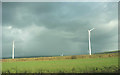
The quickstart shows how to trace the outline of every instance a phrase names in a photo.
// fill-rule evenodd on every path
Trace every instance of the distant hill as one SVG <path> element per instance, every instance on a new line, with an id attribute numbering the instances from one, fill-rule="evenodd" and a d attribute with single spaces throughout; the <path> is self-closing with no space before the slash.
<path id="1" fill-rule="evenodd" d="M 39 58 L 39 57 L 57 57 L 61 55 L 53 55 L 53 56 L 22 56 L 22 57 L 15 56 L 15 58 L 17 59 L 17 58 Z M 99 53 L 93 53 L 93 54 L 109 54 L 109 53 L 117 53 L 120 52 L 120 50 L 116 50 L 117 51 L 99 52 Z M 2 59 L 11 59 L 11 57 L 2 57 Z M 77 56 L 77 55 L 71 55 L 71 56 Z M 89 54 L 84 54 L 84 55 L 89 55 Z M 65 56 L 68 56 L 68 55 L 65 55 Z M 82 54 L 83 55 L 83 54 Z M 69 55 L 70 56 L 70 55 Z M 79 56 L 79 55 L 78 55 Z"/>
<path id="2" fill-rule="evenodd" d="M 15 58 L 31 58 L 44 57 L 54 57 L 59 55 L 55 55 L 53 56 L 15 56 Z M 11 59 L 11 57 L 2 57 L 2 59 Z"/>
<path id="3" fill-rule="evenodd" d="M 102 54 L 113 53 L 119 53 L 120 51 L 120 50 L 115 50 L 117 51 L 109 51 L 105 52 L 95 53 L 93 54 Z"/>
<path id="4" fill-rule="evenodd" d="M 57 60 L 61 60 L 74 59 L 83 59 L 96 58 L 103 58 L 114 57 L 118 57 L 118 53 L 102 53 L 100 54 L 85 55 L 79 55 L 65 56 L 61 56 L 47 57 L 38 57 L 26 58 L 22 58 L 8 59 L 2 59 L 2 62 L 10 62 L 23 61 L 35 61 L 39 60 L 40 61 L 44 61 Z"/>

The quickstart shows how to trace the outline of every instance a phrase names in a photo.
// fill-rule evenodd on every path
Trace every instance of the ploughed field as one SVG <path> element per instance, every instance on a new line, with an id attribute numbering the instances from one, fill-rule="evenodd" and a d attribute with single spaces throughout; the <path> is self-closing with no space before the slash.
<path id="1" fill-rule="evenodd" d="M 103 72 L 101 73 L 106 72 L 104 73 L 109 72 L 109 73 L 113 72 L 114 73 L 119 71 L 118 60 L 118 53 L 110 53 L 108 54 L 94 54 L 90 56 L 91 55 L 83 55 L 67 56 L 63 56 L 51 57 L 47 57 L 31 58 L 25 58 L 9 59 L 2 59 L 2 72 L 5 73 L 96 73 L 96 72 L 98 73 Z"/>

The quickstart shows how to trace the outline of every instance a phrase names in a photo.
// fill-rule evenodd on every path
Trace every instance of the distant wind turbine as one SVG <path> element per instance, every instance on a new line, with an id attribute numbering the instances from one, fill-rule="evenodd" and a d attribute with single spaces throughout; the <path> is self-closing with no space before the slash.
<path id="1" fill-rule="evenodd" d="M 88 30 L 88 34 L 89 44 L 89 55 L 91 55 L 91 38 L 90 40 L 91 35 L 90 32 L 96 28 L 91 28 L 93 29 Z"/>
<path id="2" fill-rule="evenodd" d="M 14 59 L 14 52 L 15 46 L 14 45 L 14 41 L 13 39 L 12 51 L 12 59 Z"/>
<path id="3" fill-rule="evenodd" d="M 63 53 L 60 55 L 63 56 Z"/>

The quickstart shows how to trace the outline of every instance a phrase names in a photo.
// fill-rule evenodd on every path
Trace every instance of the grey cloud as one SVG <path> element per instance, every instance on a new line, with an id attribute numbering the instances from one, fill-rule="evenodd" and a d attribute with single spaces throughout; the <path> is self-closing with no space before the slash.
<path id="1" fill-rule="evenodd" d="M 11 3 L 7 2 L 9 3 L 3 3 L 3 56 L 11 56 L 12 42 L 11 44 L 12 40 L 15 40 L 16 50 L 16 56 L 23 56 L 48 55 L 58 55 L 62 52 L 67 55 L 84 54 L 88 54 L 88 32 L 87 30 L 91 28 L 96 28 L 95 30 L 91 32 L 91 36 L 93 53 L 96 52 L 105 51 L 109 51 L 105 49 L 113 49 L 113 50 L 117 48 L 117 44 L 118 38 L 117 39 L 118 34 L 117 25 L 118 27 L 117 20 L 117 7 L 117 3 L 113 2 L 85 2 L 86 3 L 81 2 L 75 3 L 77 2 L 60 2 L 62 3 L 57 2 L 53 3 L 54 2 L 48 2 L 28 3 L 25 2 L 21 3 Z"/>

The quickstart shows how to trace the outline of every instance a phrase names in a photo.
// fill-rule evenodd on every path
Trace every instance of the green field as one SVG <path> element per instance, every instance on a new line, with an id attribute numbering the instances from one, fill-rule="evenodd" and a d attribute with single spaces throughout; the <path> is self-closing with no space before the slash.
<path id="1" fill-rule="evenodd" d="M 2 63 L 2 72 L 5 73 L 88 73 L 103 72 L 118 72 L 118 57 L 116 56 L 110 56 L 109 54 L 109 57 L 101 57 L 104 56 L 106 55 L 104 54 L 100 56 L 99 54 L 100 57 L 94 58 L 79 58 L 69 59 L 53 60 L 38 60 L 24 61 L 26 60 L 22 61 L 15 61 L 13 60 L 5 62 Z M 116 54 L 115 52 L 114 55 Z M 91 55 L 90 57 L 92 57 Z M 48 58 L 47 56 L 46 58 Z"/>

